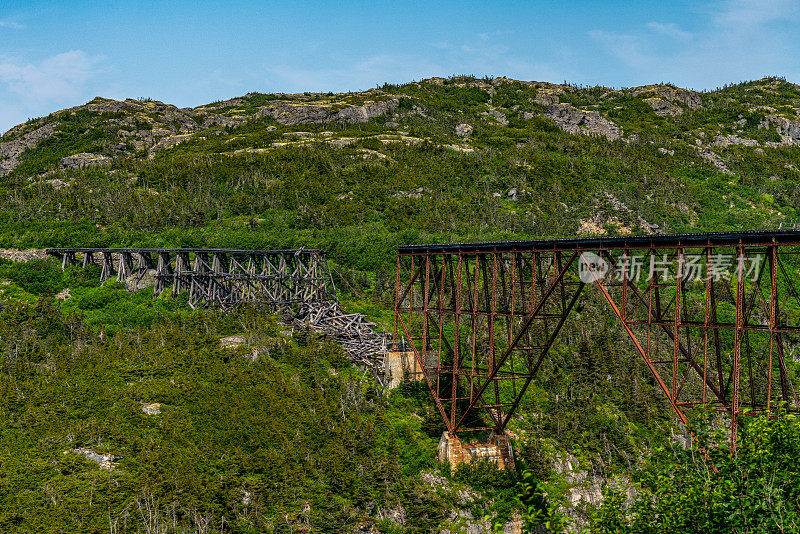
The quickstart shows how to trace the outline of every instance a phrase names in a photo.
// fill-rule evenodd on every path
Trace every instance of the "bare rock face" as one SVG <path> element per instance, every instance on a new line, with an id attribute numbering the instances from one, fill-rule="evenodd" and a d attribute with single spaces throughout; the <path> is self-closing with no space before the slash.
<path id="1" fill-rule="evenodd" d="M 672 104 L 677 104 L 691 110 L 703 108 L 701 95 L 697 92 L 668 85 L 653 84 L 653 85 L 640 86 L 632 89 L 632 94 L 636 96 L 649 93 L 654 94 L 656 99 L 666 101 Z"/>
<path id="2" fill-rule="evenodd" d="M 213 115 L 206 117 L 203 121 L 202 126 L 205 128 L 215 125 L 218 125 L 226 127 L 234 127 L 244 122 L 245 122 L 245 118 L 233 117 L 229 117 L 221 115 Z"/>
<path id="3" fill-rule="evenodd" d="M 247 340 L 246 336 L 242 335 L 232 335 L 220 339 L 220 346 L 223 348 L 234 349 L 247 344 Z"/>
<path id="4" fill-rule="evenodd" d="M 144 403 L 142 406 L 142 410 L 145 414 L 150 415 L 156 415 L 161 414 L 161 403 Z"/>
<path id="5" fill-rule="evenodd" d="M 89 448 L 75 448 L 64 451 L 64 454 L 73 453 L 81 454 L 89 460 L 99 464 L 99 468 L 109 470 L 115 467 L 114 461 L 118 459 L 114 454 L 100 454 Z"/>
<path id="6" fill-rule="evenodd" d="M 781 144 L 788 145 L 800 145 L 800 121 L 795 121 L 773 115 L 766 116 L 766 121 L 770 124 L 774 124 L 777 131 L 781 136 L 782 140 Z"/>
<path id="7" fill-rule="evenodd" d="M 756 140 L 742 138 L 735 135 L 719 135 L 713 144 L 720 147 L 725 147 L 733 145 L 754 146 L 758 146 L 759 144 Z"/>
<path id="8" fill-rule="evenodd" d="M 187 140 L 191 139 L 192 135 L 190 134 L 181 134 L 163 138 L 151 147 L 148 152 L 149 158 L 152 159 L 157 152 L 170 148 L 178 144 Z"/>
<path id="9" fill-rule="evenodd" d="M 560 103 L 560 97 L 556 94 L 549 94 L 539 92 L 534 98 L 534 103 L 540 104 L 546 106 Z"/>
<path id="10" fill-rule="evenodd" d="M 103 155 L 90 153 L 80 153 L 62 158 L 59 163 L 62 168 L 67 169 L 80 169 L 108 165 L 111 163 L 111 158 Z"/>
<path id="11" fill-rule="evenodd" d="M 471 125 L 462 123 L 463 124 L 458 124 L 455 128 L 456 135 L 463 137 L 467 137 L 471 135 L 473 131 L 473 127 Z"/>
<path id="12" fill-rule="evenodd" d="M 720 157 L 715 153 L 706 147 L 698 147 L 698 152 L 701 157 L 710 163 L 715 167 L 721 172 L 729 175 L 733 175 L 733 172 L 728 168 Z"/>
<path id="13" fill-rule="evenodd" d="M 20 157 L 24 151 L 34 147 L 41 141 L 55 134 L 53 124 L 47 124 L 9 141 L 0 143 L 0 176 L 6 175 L 19 165 L 20 161 Z M 25 125 L 20 125 L 8 131 L 6 135 L 14 134 Z"/>
<path id="14" fill-rule="evenodd" d="M 489 112 L 481 112 L 480 114 L 484 116 L 493 118 L 501 124 L 505 125 L 509 124 L 505 114 L 495 109 L 490 107 Z"/>
<path id="15" fill-rule="evenodd" d="M 18 262 L 25 262 L 38 259 L 42 259 L 47 258 L 46 249 L 28 249 L 24 250 L 10 249 L 0 249 L 0 258 Z"/>
<path id="16" fill-rule="evenodd" d="M 156 269 L 149 269 L 132 276 L 128 277 L 125 281 L 126 290 L 129 292 L 135 292 L 155 285 L 156 281 Z"/>
<path id="17" fill-rule="evenodd" d="M 255 114 L 254 118 L 271 116 L 281 124 L 288 125 L 334 122 L 363 123 L 374 117 L 383 115 L 397 108 L 399 103 L 398 98 L 384 101 L 366 103 L 360 106 L 352 106 L 337 110 L 333 106 L 314 104 L 294 104 L 288 101 L 275 101 Z"/>
<path id="18" fill-rule="evenodd" d="M 663 116 L 672 116 L 681 115 L 683 112 L 683 108 L 668 101 L 660 98 L 653 97 L 644 99 L 645 102 L 652 107 L 656 115 Z"/>
<path id="19" fill-rule="evenodd" d="M 536 95 L 533 99 L 533 102 L 540 105 L 547 106 L 560 103 L 560 95 L 565 94 L 567 86 L 558 84 L 554 84 L 543 82 L 531 82 L 530 85 L 537 89 Z"/>
<path id="20" fill-rule="evenodd" d="M 85 110 L 104 113 L 107 112 L 117 113 L 130 108 L 134 105 L 132 100 L 128 101 L 119 101 L 98 96 L 85 105 Z"/>
<path id="21" fill-rule="evenodd" d="M 569 104 L 554 104 L 547 107 L 544 117 L 554 121 L 562 130 L 568 133 L 595 136 L 603 136 L 610 140 L 615 140 L 620 138 L 623 133 L 622 129 L 595 111 L 585 111 L 577 109 Z"/>

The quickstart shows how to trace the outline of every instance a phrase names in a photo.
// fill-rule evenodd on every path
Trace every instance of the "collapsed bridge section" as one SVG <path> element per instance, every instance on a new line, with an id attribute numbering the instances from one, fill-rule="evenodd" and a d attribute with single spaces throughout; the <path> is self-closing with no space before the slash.
<path id="1" fill-rule="evenodd" d="M 228 310 L 243 302 L 263 303 L 281 310 L 286 323 L 302 328 L 307 327 L 328 335 L 342 346 L 354 362 L 381 373 L 386 346 L 385 335 L 379 334 L 362 314 L 349 314 L 340 309 L 333 279 L 323 251 L 318 249 L 268 250 L 213 249 L 209 248 L 51 248 L 46 253 L 61 259 L 62 269 L 75 265 L 85 267 L 96 265 L 100 267 L 100 283 L 113 279 L 125 283 L 129 290 L 153 285 L 155 297 L 170 289 L 173 295 L 188 292 L 188 305 L 193 308 L 217 307 Z"/>
<path id="2" fill-rule="evenodd" d="M 591 293 L 644 365 L 682 423 L 688 426 L 687 408 L 709 406 L 727 414 L 735 447 L 737 421 L 743 413 L 773 413 L 783 408 L 798 410 L 798 398 L 793 384 L 796 347 L 800 346 L 800 231 L 773 231 L 611 237 L 405 246 L 398 249 L 394 340 L 401 334 L 408 343 L 450 434 L 470 430 L 490 430 L 500 436 L 538 373 L 554 370 L 553 347 L 569 356 L 559 337 L 567 320 L 587 322 L 591 319 L 577 313 Z"/>

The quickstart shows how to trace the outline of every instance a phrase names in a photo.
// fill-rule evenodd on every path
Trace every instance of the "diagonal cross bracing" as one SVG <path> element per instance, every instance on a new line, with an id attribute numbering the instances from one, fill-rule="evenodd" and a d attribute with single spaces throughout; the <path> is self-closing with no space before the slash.
<path id="1" fill-rule="evenodd" d="M 354 363 L 374 371 L 378 379 L 382 378 L 383 360 L 386 350 L 386 335 L 374 331 L 375 324 L 366 321 L 364 315 L 345 313 L 339 306 L 334 283 L 322 249 L 269 250 L 209 249 L 199 248 L 120 248 L 108 249 L 86 248 L 56 248 L 47 250 L 48 254 L 62 259 L 62 268 L 78 264 L 79 257 L 84 268 L 93 263 L 101 267 L 101 283 L 113 277 L 135 288 L 153 284 L 155 296 L 171 289 L 173 295 L 185 292 L 189 293 L 188 303 L 192 308 L 217 307 L 227 310 L 243 302 L 258 302 L 278 308 L 284 316 L 286 323 L 299 328 L 310 328 L 326 335 L 341 345 Z M 145 277 L 151 277 L 144 285 Z"/>
<path id="2" fill-rule="evenodd" d="M 175 294 L 190 291 L 189 304 L 192 308 L 216 306 L 226 309 L 246 301 L 256 301 L 279 305 L 320 302 L 332 302 L 336 300 L 335 288 L 322 251 L 314 249 L 277 250 L 202 249 L 198 248 L 161 249 L 135 248 L 100 249 L 94 248 L 55 248 L 46 250 L 48 254 L 62 259 L 62 267 L 77 264 L 77 257 L 82 257 L 82 265 L 97 264 L 102 268 L 101 281 L 116 275 L 117 280 L 139 282 L 149 274 L 155 277 L 154 293 L 158 295 L 170 288 Z"/>
<path id="3" fill-rule="evenodd" d="M 763 231 L 561 239 L 403 246 L 398 249 L 395 330 L 409 342 L 449 432 L 489 427 L 501 434 L 537 373 L 546 372 L 554 350 L 567 358 L 571 356 L 560 333 L 567 322 L 587 320 L 572 312 L 582 300 L 591 299 L 619 326 L 619 335 L 653 377 L 657 393 L 665 396 L 681 422 L 690 423 L 687 409 L 701 404 L 728 413 L 734 442 L 737 420 L 745 413 L 774 413 L 781 408 L 800 409 L 787 361 L 800 338 L 800 231 Z"/>

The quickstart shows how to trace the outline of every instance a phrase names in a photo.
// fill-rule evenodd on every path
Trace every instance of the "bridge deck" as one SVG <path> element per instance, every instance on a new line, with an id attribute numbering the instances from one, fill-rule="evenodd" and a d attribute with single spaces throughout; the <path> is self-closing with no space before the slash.
<path id="1" fill-rule="evenodd" d="M 74 247 L 64 247 L 60 248 L 52 248 L 46 249 L 46 253 L 53 255 L 68 253 L 84 253 L 88 252 L 97 253 L 107 252 L 112 254 L 127 253 L 205 253 L 211 254 L 220 253 L 241 255 L 250 254 L 256 255 L 277 254 L 308 254 L 324 256 L 324 251 L 321 249 L 309 249 L 305 248 L 297 249 L 281 249 L 259 250 L 235 249 L 213 248 L 142 248 L 138 247 L 118 248 Z"/>
<path id="2" fill-rule="evenodd" d="M 560 251 L 593 250 L 608 250 L 691 247 L 719 247 L 730 246 L 800 245 L 800 230 L 764 230 L 759 231 L 710 232 L 698 233 L 588 237 L 464 243 L 408 245 L 399 247 L 398 251 L 401 255 L 433 253 L 437 254 L 528 251 L 533 250 Z"/>

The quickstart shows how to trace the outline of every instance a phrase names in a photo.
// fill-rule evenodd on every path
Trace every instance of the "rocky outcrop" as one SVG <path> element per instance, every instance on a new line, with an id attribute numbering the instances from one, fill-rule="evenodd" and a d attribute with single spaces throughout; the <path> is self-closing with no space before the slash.
<path id="1" fill-rule="evenodd" d="M 125 279 L 125 286 L 127 291 L 132 293 L 146 288 L 153 287 L 156 282 L 156 269 L 147 269 Z"/>
<path id="2" fill-rule="evenodd" d="M 471 135 L 473 131 L 473 128 L 470 124 L 458 124 L 455 128 L 456 135 L 463 137 L 467 137 Z"/>
<path id="3" fill-rule="evenodd" d="M 560 103 L 560 95 L 565 94 L 568 87 L 567 85 L 555 84 L 544 82 L 531 82 L 527 85 L 533 86 L 536 90 L 536 96 L 533 98 L 533 102 L 540 105 L 547 106 Z"/>
<path id="4" fill-rule="evenodd" d="M 86 112 L 92 113 L 110 134 L 106 141 L 109 154 L 119 155 L 127 153 L 128 147 L 132 145 L 136 150 L 148 150 L 149 154 L 168 148 L 186 139 L 200 127 L 200 119 L 204 118 L 204 126 L 219 124 L 226 126 L 234 126 L 246 121 L 249 117 L 236 118 L 217 115 L 204 109 L 179 108 L 159 101 L 126 99 L 122 101 L 97 97 L 88 103 L 54 113 L 45 117 L 16 126 L 8 131 L 4 137 L 7 141 L 0 143 L 0 176 L 7 174 L 18 166 L 24 152 L 36 147 L 41 141 L 55 134 L 63 121 L 72 120 L 80 113 L 80 120 L 86 120 Z M 66 169 L 79 169 L 110 164 L 110 158 L 99 154 L 81 153 L 60 159 L 60 167 Z M 102 116 L 109 113 L 122 114 L 117 116 Z"/>
<path id="5" fill-rule="evenodd" d="M 556 453 L 553 464 L 554 471 L 562 476 L 568 488 L 565 496 L 570 505 L 559 507 L 560 511 L 570 518 L 570 524 L 567 528 L 567 532 L 585 532 L 589 523 L 586 511 L 587 505 L 596 507 L 602 504 L 604 500 L 602 492 L 604 486 L 608 485 L 622 492 L 625 496 L 625 505 L 630 505 L 638 493 L 627 478 L 622 476 L 609 479 L 594 470 L 588 470 L 574 455 L 567 453 Z"/>
<path id="6" fill-rule="evenodd" d="M 183 134 L 163 138 L 151 147 L 148 152 L 149 158 L 152 159 L 157 152 L 170 148 L 178 144 L 187 140 L 191 139 L 192 135 L 190 134 Z"/>
<path id="7" fill-rule="evenodd" d="M 570 485 L 567 496 L 568 500 L 573 508 L 583 503 L 594 505 L 600 505 L 603 501 L 602 490 L 602 485 L 606 479 L 594 474 L 590 474 L 588 470 L 580 466 L 580 461 L 574 456 L 568 453 L 560 454 L 557 453 L 554 463 L 554 468 L 555 472 L 563 476 L 566 483 Z"/>
<path id="8" fill-rule="evenodd" d="M 698 147 L 698 154 L 704 159 L 710 163 L 721 172 L 729 175 L 733 175 L 733 172 L 728 168 L 720 157 L 710 149 L 706 147 Z"/>
<path id="9" fill-rule="evenodd" d="M 774 147 L 791 146 L 800 145 L 800 121 L 795 121 L 775 115 L 769 115 L 762 119 L 759 125 L 759 129 L 774 128 L 779 135 L 781 139 L 780 141 L 768 141 L 762 146 Z M 718 135 L 713 145 L 719 147 L 726 147 L 734 145 L 758 147 L 762 144 L 753 139 L 742 138 L 734 134 L 732 135 Z"/>
<path id="10" fill-rule="evenodd" d="M 508 125 L 508 121 L 505 114 L 489 106 L 489 110 L 485 112 L 482 112 L 479 114 L 488 118 L 490 117 L 494 119 L 498 122 L 503 125 Z"/>
<path id="11" fill-rule="evenodd" d="M 534 98 L 534 103 L 542 105 L 547 106 L 560 103 L 560 97 L 556 94 L 551 94 L 539 92 Z"/>
<path id="12" fill-rule="evenodd" d="M 211 115 L 204 118 L 202 125 L 205 128 L 212 127 L 210 126 L 218 125 L 226 127 L 233 127 L 246 122 L 246 117 L 229 117 L 221 115 Z"/>
<path id="13" fill-rule="evenodd" d="M 161 414 L 161 403 L 154 402 L 156 403 L 144 403 L 142 406 L 142 410 L 145 414 L 150 415 L 156 415 Z"/>
<path id="14" fill-rule="evenodd" d="M 773 125 L 778 133 L 781 137 L 781 143 L 767 143 L 768 146 L 793 145 L 800 145 L 800 121 L 795 121 L 774 115 L 768 115 L 758 127 L 765 127 Z"/>
<path id="15" fill-rule="evenodd" d="M 35 147 L 38 143 L 54 134 L 54 128 L 53 124 L 46 124 L 9 141 L 0 143 L 0 176 L 4 176 L 14 170 L 20 164 L 20 158 L 24 151 Z M 10 130 L 5 135 L 12 136 L 23 130 L 25 125 L 20 125 Z"/>
<path id="16" fill-rule="evenodd" d="M 586 111 L 577 109 L 569 104 L 554 104 L 547 107 L 544 117 L 554 121 L 560 129 L 568 133 L 595 136 L 602 136 L 610 140 L 615 140 L 621 138 L 623 130 L 615 124 L 604 117 L 595 111 Z"/>
<path id="17" fill-rule="evenodd" d="M 115 113 L 121 112 L 136 107 L 140 107 L 135 100 L 129 99 L 122 101 L 100 97 L 98 96 L 84 106 L 80 106 L 88 111 L 104 113 L 106 112 Z M 78 108 L 73 108 L 71 109 L 75 110 Z"/>
<path id="18" fill-rule="evenodd" d="M 756 140 L 750 139 L 742 138 L 736 135 L 719 135 L 714 142 L 714 146 L 725 147 L 733 145 L 752 146 L 758 146 L 759 144 Z"/>
<path id="19" fill-rule="evenodd" d="M 18 262 L 25 262 L 37 259 L 42 259 L 47 258 L 46 249 L 28 249 L 24 250 L 8 249 L 0 249 L 0 258 Z"/>
<path id="20" fill-rule="evenodd" d="M 89 448 L 75 448 L 64 451 L 65 455 L 71 452 L 74 453 L 81 454 L 89 460 L 99 464 L 99 468 L 109 470 L 115 467 L 114 461 L 118 459 L 114 454 L 100 454 Z"/>
<path id="21" fill-rule="evenodd" d="M 644 99 L 644 100 L 654 111 L 656 115 L 663 116 L 675 116 L 683 114 L 683 108 L 668 101 L 660 98 L 653 97 Z"/>
<path id="22" fill-rule="evenodd" d="M 691 110 L 703 108 L 702 98 L 700 93 L 693 91 L 676 87 L 671 85 L 659 84 L 653 84 L 632 88 L 630 93 L 634 96 L 645 95 L 643 96 L 652 95 L 652 100 L 661 100 L 671 104 L 676 104 Z M 682 109 L 671 112 L 670 114 L 679 114 L 683 112 Z M 654 103 L 648 102 L 653 108 Z M 660 103 L 655 103 L 655 105 L 662 106 Z M 645 101 L 651 100 L 647 97 Z"/>
<path id="23" fill-rule="evenodd" d="M 339 109 L 332 105 L 318 104 L 299 104 L 288 101 L 274 101 L 256 113 L 253 118 L 271 117 L 281 124 L 289 125 L 334 122 L 363 123 L 374 117 L 378 117 L 397 108 L 399 103 L 399 99 L 392 99 L 384 101 L 369 102 L 359 106 L 352 106 Z"/>
<path id="24" fill-rule="evenodd" d="M 59 163 L 60 167 L 66 169 L 82 169 L 86 168 L 110 165 L 112 158 L 103 155 L 91 153 L 80 153 L 62 158 Z"/>

